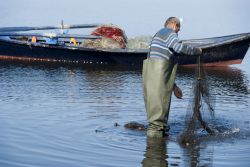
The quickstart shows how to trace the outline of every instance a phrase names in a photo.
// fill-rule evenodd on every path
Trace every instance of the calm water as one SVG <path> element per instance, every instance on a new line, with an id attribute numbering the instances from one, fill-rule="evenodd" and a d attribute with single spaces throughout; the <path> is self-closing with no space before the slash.
<path id="1" fill-rule="evenodd" d="M 170 132 L 173 140 L 155 141 L 147 140 L 145 132 L 128 130 L 123 127 L 126 122 L 135 121 L 146 124 L 142 91 L 141 69 L 129 69 L 114 67 L 87 67 L 37 64 L 1 62 L 0 69 L 0 166 L 8 167 L 26 167 L 30 166 L 45 167 L 51 166 L 70 167 L 94 166 L 99 167 L 113 166 L 118 167 L 153 166 L 249 166 L 250 144 L 250 113 L 249 109 L 250 95 L 249 85 L 250 71 L 247 67 L 250 58 L 245 58 L 243 65 L 226 68 L 211 68 L 207 69 L 212 81 L 212 88 L 216 95 L 216 105 L 215 122 L 224 129 L 219 136 L 206 138 L 196 145 L 188 147 L 182 147 L 174 140 L 184 128 L 184 121 L 186 112 L 190 99 L 194 72 L 192 68 L 180 68 L 176 82 L 183 89 L 184 99 L 180 100 L 173 97 L 169 121 L 171 128 Z M 122 125 L 115 128 L 114 123 Z M 250 56 L 249 52 L 246 56 Z"/>

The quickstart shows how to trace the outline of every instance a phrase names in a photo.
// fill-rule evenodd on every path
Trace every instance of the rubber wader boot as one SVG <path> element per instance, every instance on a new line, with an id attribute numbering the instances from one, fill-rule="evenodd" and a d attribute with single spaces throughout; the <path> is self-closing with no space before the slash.
<path id="1" fill-rule="evenodd" d="M 145 106 L 147 114 L 148 125 L 147 134 L 148 137 L 165 137 L 165 132 L 167 125 L 172 92 L 176 75 L 177 65 L 173 60 L 165 61 L 167 60 L 149 58 L 143 61 L 143 80 L 144 98 Z"/>

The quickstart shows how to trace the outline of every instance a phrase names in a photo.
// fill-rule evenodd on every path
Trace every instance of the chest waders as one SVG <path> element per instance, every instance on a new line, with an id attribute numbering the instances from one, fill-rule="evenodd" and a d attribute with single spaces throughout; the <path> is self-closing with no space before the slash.
<path id="1" fill-rule="evenodd" d="M 153 58 L 148 58 L 143 61 L 143 80 L 144 98 L 145 106 L 147 114 L 148 125 L 147 134 L 148 137 L 163 137 L 165 134 L 165 130 L 167 126 L 168 119 L 172 92 L 175 80 L 177 68 L 177 64 L 172 60 L 167 61 L 165 60 Z"/>

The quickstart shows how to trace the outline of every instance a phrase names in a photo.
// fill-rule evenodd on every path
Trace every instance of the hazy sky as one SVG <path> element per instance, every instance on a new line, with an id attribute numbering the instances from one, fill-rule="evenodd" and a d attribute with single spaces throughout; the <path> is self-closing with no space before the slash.
<path id="1" fill-rule="evenodd" d="M 183 22 L 180 34 L 180 38 L 184 39 L 193 38 L 200 38 L 227 35 L 246 32 L 250 32 L 250 0 L 56 0 L 3 0 L 0 5 L 1 9 L 0 10 L 0 26 L 32 26 L 59 25 L 62 18 L 65 24 L 96 23 L 112 23 L 121 27 L 124 29 L 128 37 L 132 37 L 140 35 L 152 35 L 163 26 L 164 21 L 171 16 L 183 17 Z"/>

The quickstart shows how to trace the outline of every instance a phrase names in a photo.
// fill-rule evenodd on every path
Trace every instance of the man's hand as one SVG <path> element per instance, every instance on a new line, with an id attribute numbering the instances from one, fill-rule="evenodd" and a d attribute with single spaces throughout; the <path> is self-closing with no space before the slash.
<path id="1" fill-rule="evenodd" d="M 177 83 L 174 83 L 174 87 L 173 88 L 174 94 L 178 99 L 182 99 L 183 96 L 182 91 L 176 84 Z"/>

